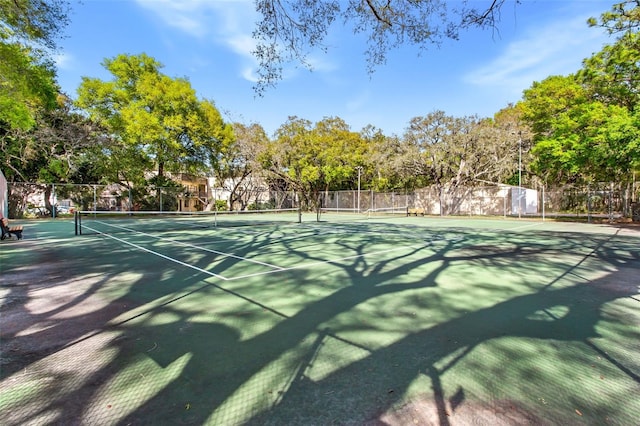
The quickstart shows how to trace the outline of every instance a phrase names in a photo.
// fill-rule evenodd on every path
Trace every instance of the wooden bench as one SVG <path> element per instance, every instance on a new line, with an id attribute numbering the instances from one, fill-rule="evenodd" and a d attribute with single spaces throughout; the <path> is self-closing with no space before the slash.
<path id="1" fill-rule="evenodd" d="M 12 236 L 10 235 L 15 235 L 18 240 L 22 239 L 23 226 L 14 226 L 10 227 L 8 219 L 2 217 L 1 221 L 2 234 L 0 239 L 3 240 Z"/>
<path id="2" fill-rule="evenodd" d="M 409 216 L 412 215 L 417 216 L 419 215 L 424 216 L 425 214 L 425 212 L 423 208 L 409 208 L 407 212 L 408 217 Z"/>

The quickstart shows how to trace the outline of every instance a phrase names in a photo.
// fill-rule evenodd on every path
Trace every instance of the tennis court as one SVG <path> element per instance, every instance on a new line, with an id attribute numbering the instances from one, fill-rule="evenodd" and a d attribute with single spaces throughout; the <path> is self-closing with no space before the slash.
<path id="1" fill-rule="evenodd" d="M 341 215 L 324 215 L 318 223 L 315 215 L 286 212 L 276 216 L 223 218 L 199 217 L 193 219 L 88 215 L 79 226 L 71 220 L 25 222 L 25 240 L 4 242 L 0 247 L 2 286 L 2 369 L 0 375 L 0 422 L 4 425 L 47 424 L 208 424 L 216 425 L 439 424 L 637 424 L 640 411 L 640 227 L 525 220 Z"/>

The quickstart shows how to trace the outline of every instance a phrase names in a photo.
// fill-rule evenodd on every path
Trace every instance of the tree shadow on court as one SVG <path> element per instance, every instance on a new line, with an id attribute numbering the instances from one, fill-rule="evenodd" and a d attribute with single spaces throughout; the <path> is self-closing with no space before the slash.
<path id="1" fill-rule="evenodd" d="M 449 396 L 442 385 L 442 376 L 483 343 L 509 337 L 569 342 L 582 342 L 598 336 L 595 326 L 601 320 L 603 304 L 638 293 L 637 286 L 621 286 L 613 290 L 597 282 L 553 289 L 553 279 L 547 287 L 530 294 L 515 296 L 489 307 L 456 316 L 425 329 L 413 332 L 384 348 L 370 348 L 345 339 L 340 336 L 360 326 L 358 317 L 342 327 L 328 328 L 326 323 L 364 303 L 374 301 L 379 297 L 438 287 L 441 274 L 455 264 L 473 262 L 508 268 L 520 258 L 523 262 L 512 273 L 534 273 L 541 264 L 554 264 L 553 259 L 545 258 L 549 247 L 512 243 L 499 247 L 505 237 L 476 236 L 468 233 L 460 240 L 419 241 L 403 252 L 389 253 L 383 261 L 370 259 L 366 256 L 376 236 L 364 242 L 339 242 L 347 253 L 358 253 L 354 258 L 330 261 L 336 269 L 336 290 L 288 315 L 281 312 L 268 301 L 253 299 L 249 288 L 257 283 L 236 283 L 233 290 L 225 288 L 225 283 L 202 282 L 203 276 L 196 273 L 180 277 L 179 283 L 160 277 L 174 266 L 151 272 L 141 260 L 125 259 L 121 267 L 142 272 L 139 282 L 158 280 L 157 284 L 167 284 L 165 289 L 138 294 L 129 293 L 111 303 L 111 308 L 121 303 L 137 306 L 183 288 L 193 290 L 183 297 L 200 297 L 213 290 L 240 297 L 258 311 L 277 316 L 275 325 L 249 338 L 243 338 L 240 330 L 229 325 L 228 318 L 212 309 L 209 319 L 177 307 L 173 299 L 140 314 L 150 319 L 142 322 L 123 322 L 108 328 L 121 336 L 108 344 L 114 358 L 65 397 L 74 402 L 55 400 L 50 404 L 62 412 L 61 419 L 80 419 L 84 407 L 92 406 L 104 384 L 116 380 L 131 384 L 145 380 L 134 367 L 143 360 L 150 360 L 162 370 L 177 369 L 177 376 L 163 384 L 157 392 L 144 398 L 132 395 L 129 413 L 118 420 L 119 424 L 165 423 L 180 424 L 203 424 L 225 404 L 229 406 L 223 423 L 320 424 L 366 423 L 401 402 L 405 392 L 419 375 L 426 377 L 432 387 L 425 392 L 435 403 L 438 424 L 449 424 L 447 406 L 464 404 L 464 390 Z M 359 360 L 337 369 L 321 379 L 311 381 L 307 374 L 326 339 L 337 340 L 367 354 Z M 307 286 L 317 285 L 309 271 L 300 269 L 264 276 L 262 286 L 277 286 L 280 280 L 296 281 L 301 292 Z M 284 241 L 291 255 L 308 262 L 323 262 L 327 260 Z M 621 266 L 620 253 L 600 251 L 602 238 L 592 253 L 601 253 L 607 266 Z M 557 306 L 565 307 L 563 316 L 540 322 L 536 316 Z M 417 300 L 413 308 L 438 310 L 437 300 Z M 579 250 L 584 242 L 573 236 L 559 250 Z M 216 266 L 222 271 L 237 265 L 238 259 L 226 259 Z M 252 251 L 253 240 L 234 246 L 239 253 Z M 201 311 L 206 312 L 208 303 L 214 304 L 215 296 L 201 297 Z M 437 265 L 424 274 L 415 274 L 423 265 L 432 263 Z M 370 328 L 376 329 L 374 316 L 362 318 Z M 204 268 L 209 260 L 203 257 L 195 261 L 194 265 Z M 250 324 L 263 318 L 256 315 L 239 324 Z M 563 267 L 566 274 L 572 273 L 575 264 Z M 169 321 L 151 321 L 164 315 L 173 319 Z M 239 396 L 247 400 L 233 404 L 229 401 Z M 627 376 L 638 382 L 631 368 Z M 560 238 L 558 234 L 548 233 L 547 238 Z M 526 263 L 534 256 L 538 263 Z"/>
<path id="2" fill-rule="evenodd" d="M 595 327 L 601 319 L 603 304 L 636 294 L 639 286 L 613 289 L 608 284 L 612 278 L 608 277 L 601 286 L 599 280 L 586 284 L 580 284 L 556 290 L 544 290 L 531 294 L 515 297 L 485 309 L 481 309 L 410 335 L 382 349 L 374 350 L 366 357 L 334 372 L 316 382 L 301 374 L 294 381 L 280 404 L 252 420 L 252 424 L 280 424 L 292 418 L 294 424 L 308 424 L 316 422 L 327 424 L 358 423 L 383 424 L 378 418 L 401 400 L 406 390 L 420 376 L 428 377 L 429 387 L 424 389 L 424 395 L 432 398 L 437 418 L 433 422 L 442 425 L 450 425 L 453 413 L 450 407 L 460 405 L 465 388 L 461 388 L 454 394 L 447 395 L 442 386 L 442 377 L 480 345 L 495 340 L 513 338 L 537 339 L 558 342 L 575 342 L 590 346 L 599 357 L 603 357 L 630 379 L 640 386 L 640 376 L 634 372 L 639 366 L 625 366 L 592 343 L 591 339 L 601 337 Z M 493 393 L 491 386 L 500 386 L 500 377 L 505 375 L 502 370 L 512 368 L 526 371 L 537 368 L 535 365 L 523 365 L 523 360 L 511 359 L 506 353 L 503 362 L 490 364 L 494 370 L 481 372 L 468 371 L 470 382 L 480 377 L 491 378 L 484 389 L 489 395 Z M 538 417 L 550 414 L 528 411 L 511 400 L 511 410 L 519 413 L 512 420 L 518 423 L 553 423 L 561 421 L 558 417 Z M 613 419 L 628 395 L 621 393 L 620 406 L 611 406 L 608 415 Z M 563 365 L 558 365 L 557 370 L 572 369 L 579 360 L 565 359 Z M 519 380 L 533 382 L 544 379 L 524 375 Z M 568 410 L 563 421 L 575 420 L 575 412 Z M 564 315 L 557 317 L 552 312 L 559 307 L 565 307 Z M 532 385 L 544 389 L 544 382 Z M 632 418 L 619 419 L 623 424 Z M 635 268 L 634 274 L 640 274 L 640 268 Z M 315 359 L 315 354 L 309 354 L 309 360 Z M 371 417 L 358 417 L 367 412 Z M 478 368 L 486 368 L 488 364 L 481 364 Z M 411 415 L 403 421 L 411 422 Z M 567 387 L 576 386 L 567 382 Z M 499 403 L 493 407 L 499 410 Z"/>
<path id="3" fill-rule="evenodd" d="M 100 367 L 106 356 L 100 337 L 108 333 L 114 336 L 128 329 L 125 325 L 135 318 L 135 309 L 174 293 L 179 295 L 173 300 L 187 296 L 209 286 L 197 271 L 176 274 L 173 264 L 159 264 L 143 252 L 106 244 L 84 243 L 82 250 L 76 250 L 76 242 L 59 243 L 54 247 L 34 244 L 26 262 L 16 259 L 3 265 L 3 283 L 2 328 L 0 336 L 2 343 L 0 378 L 4 383 L 0 390 L 0 400 L 4 408 L 0 414 L 0 424 L 40 423 L 39 418 L 53 412 L 61 424 L 79 424 L 83 414 L 103 385 L 118 376 L 119 369 L 127 364 L 110 363 L 104 367 Z M 38 386 L 25 395 L 24 387 L 30 387 L 37 382 Z M 134 278 L 122 283 L 121 273 Z M 48 366 L 40 362 L 49 359 L 56 360 Z M 87 352 L 93 354 L 93 358 L 83 359 Z M 127 290 L 118 289 L 119 285 L 125 285 Z M 80 354 L 83 361 L 73 360 Z M 172 298 L 164 303 L 171 304 Z"/>
<path id="4" fill-rule="evenodd" d="M 59 350 L 66 345 L 106 324 L 111 319 L 128 309 L 126 305 L 114 301 L 95 310 L 82 307 L 111 279 L 104 264 L 92 266 L 79 266 L 83 257 L 65 258 L 64 244 L 60 244 L 58 248 L 44 247 L 32 247 L 28 264 L 18 263 L 16 268 L 5 265 L 3 271 L 4 281 L 2 288 L 9 291 L 4 295 L 2 304 L 3 322 L 1 337 L 3 341 L 3 357 L 0 378 L 5 378 L 41 359 Z M 75 272 L 74 267 L 79 267 L 81 273 Z M 90 253 L 90 259 L 97 253 Z"/>
<path id="5" fill-rule="evenodd" d="M 282 374 L 290 375 L 291 386 L 276 397 L 269 392 L 280 392 L 265 385 L 243 391 L 249 400 L 244 407 L 249 410 L 256 399 L 272 400 L 273 408 L 260 415 L 261 405 L 252 422 L 262 424 L 358 423 L 393 406 L 420 373 L 429 377 L 440 423 L 447 424 L 444 393 L 439 384 L 441 375 L 481 343 L 504 337 L 518 337 L 562 341 L 580 341 L 597 336 L 594 328 L 600 318 L 602 304 L 633 294 L 637 287 L 619 291 L 600 290 L 595 286 L 577 286 L 555 290 L 541 290 L 534 294 L 519 296 L 413 334 L 383 349 L 358 348 L 370 353 L 365 358 L 339 370 L 327 378 L 315 383 L 305 377 L 304 371 L 312 362 L 323 338 L 341 340 L 339 334 L 350 329 L 325 329 L 322 324 L 363 303 L 381 296 L 436 286 L 440 274 L 456 262 L 517 260 L 544 253 L 544 248 L 515 246 L 508 249 L 489 250 L 484 246 L 472 248 L 461 254 L 452 254 L 460 244 L 446 241 L 436 252 L 425 250 L 429 245 L 418 245 L 408 254 L 416 260 L 393 265 L 408 253 L 387 257 L 385 261 L 366 263 L 361 256 L 340 265 L 343 274 L 344 285 L 333 293 L 304 307 L 263 333 L 249 339 L 234 341 L 233 333 L 220 324 L 208 330 L 206 325 L 197 325 L 194 331 L 198 341 L 188 340 L 163 354 L 148 355 L 161 365 L 187 355 L 191 358 L 180 377 L 119 423 L 136 423 L 149 418 L 173 418 L 177 421 L 193 424 L 204 422 L 217 409 L 286 353 L 293 351 Z M 176 324 L 156 329 L 145 329 L 140 336 L 148 336 L 144 346 L 152 347 L 153 340 L 162 340 L 176 335 Z M 569 311 L 552 325 L 527 316 L 561 305 Z M 427 275 L 403 282 L 393 282 L 395 278 L 406 275 L 427 262 L 441 263 Z M 436 367 L 436 363 L 453 354 L 456 358 L 446 367 Z M 297 255 L 311 261 L 322 261 L 301 250 Z M 355 252 L 365 255 L 368 245 L 363 243 Z M 227 419 L 229 423 L 240 423 L 240 412 L 238 417 Z M 474 243 L 474 237 L 469 235 L 464 244 Z M 289 279 L 301 279 L 293 274 Z M 347 344 L 358 345 L 342 339 Z M 487 237 L 481 239 L 487 245 Z"/>
<path id="6" fill-rule="evenodd" d="M 437 284 L 439 275 L 456 262 L 477 262 L 486 266 L 506 260 L 517 265 L 512 273 L 532 273 L 531 260 L 539 268 L 543 262 L 556 263 L 554 256 L 575 250 L 582 258 L 578 263 L 566 266 L 563 273 L 547 282 L 535 293 L 518 296 L 413 334 L 383 349 L 371 350 L 367 357 L 335 372 L 326 378 L 314 382 L 303 373 L 298 375 L 280 404 L 272 410 L 254 419 L 255 424 L 277 424 L 293 419 L 295 424 L 364 422 L 366 418 L 357 418 L 362 413 L 383 412 L 400 401 L 405 391 L 419 374 L 428 377 L 432 387 L 424 393 L 433 395 L 439 424 L 449 424 L 449 413 L 440 377 L 482 343 L 509 337 L 547 340 L 555 342 L 580 342 L 639 385 L 640 377 L 632 371 L 639 365 L 627 367 L 589 340 L 600 337 L 594 328 L 602 318 L 602 307 L 613 300 L 637 295 L 640 285 L 640 254 L 633 242 L 624 247 L 619 244 L 606 246 L 611 237 L 594 238 L 585 245 L 586 237 L 576 243 L 575 235 L 541 232 L 540 238 L 566 238 L 565 244 L 553 250 L 542 244 L 494 247 L 483 238 L 478 246 L 472 236 L 467 236 L 465 244 L 448 243 L 445 248 L 425 258 L 425 262 L 442 262 L 421 282 L 389 287 L 384 273 L 386 262 L 376 263 L 365 285 L 383 286 L 356 296 L 362 302 L 369 297 Z M 575 273 L 578 266 L 592 256 L 603 262 L 598 266 L 608 268 L 613 272 L 605 278 L 569 287 L 553 288 L 561 279 Z M 352 283 L 358 283 L 363 265 L 360 257 L 352 266 L 345 267 Z M 534 414 L 524 412 L 516 421 L 539 422 Z M 450 406 L 458 406 L 463 391 L 450 396 Z M 329 338 L 350 329 L 325 330 Z M 407 264 L 407 270 L 394 270 L 393 275 L 402 275 L 417 265 Z M 309 369 L 318 354 L 308 353 Z M 616 412 L 618 406 L 612 406 L 609 414 Z M 617 268 L 625 268 L 627 273 L 621 274 Z M 434 308 L 427 303 L 422 308 Z M 562 315 L 555 314 L 559 307 Z M 637 333 L 629 338 L 640 337 Z M 440 366 L 447 359 L 446 366 Z M 551 417 L 547 421 L 558 420 Z"/>
<path id="7" fill-rule="evenodd" d="M 1 305 L 3 324 L 0 334 L 2 349 L 0 376 L 1 380 L 66 347 L 103 331 L 113 319 L 125 314 L 135 308 L 191 286 L 202 287 L 202 276 L 196 273 L 176 275 L 173 265 L 150 261 L 146 253 L 123 247 L 85 242 L 78 251 L 76 241 L 58 242 L 55 247 L 43 244 L 31 246 L 27 259 L 13 259 L 3 264 L 3 295 Z M 121 273 L 133 276 L 122 283 Z M 126 291 L 116 288 L 121 285 L 128 287 Z"/>

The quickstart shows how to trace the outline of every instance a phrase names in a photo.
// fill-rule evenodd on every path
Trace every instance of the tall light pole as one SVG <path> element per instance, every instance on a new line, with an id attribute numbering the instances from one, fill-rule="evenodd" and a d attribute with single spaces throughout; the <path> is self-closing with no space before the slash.
<path id="1" fill-rule="evenodd" d="M 360 195 L 361 179 L 361 175 L 362 167 L 360 166 L 356 166 L 356 170 L 358 171 L 358 177 L 357 196 L 357 212 L 360 213 Z"/>
<path id="2" fill-rule="evenodd" d="M 518 146 L 519 150 L 518 165 L 518 206 L 519 218 L 521 218 L 522 210 L 522 140 L 521 131 L 518 131 Z"/>

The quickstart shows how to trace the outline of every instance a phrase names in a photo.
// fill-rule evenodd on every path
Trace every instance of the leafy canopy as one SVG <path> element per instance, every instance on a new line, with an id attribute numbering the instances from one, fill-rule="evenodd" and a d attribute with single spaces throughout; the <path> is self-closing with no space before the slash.
<path id="1" fill-rule="evenodd" d="M 121 55 L 104 61 L 103 65 L 113 76 L 113 80 L 105 81 L 94 78 L 84 77 L 78 91 L 78 105 L 88 111 L 90 116 L 106 128 L 120 143 L 117 148 L 121 154 L 135 154 L 142 164 L 154 164 L 160 178 L 165 177 L 165 171 L 194 173 L 209 171 L 218 164 L 220 150 L 225 142 L 233 138 L 233 128 L 224 122 L 213 102 L 198 99 L 188 80 L 181 78 L 172 78 L 161 73 L 162 64 L 145 54 L 135 55 Z M 128 175 L 128 179 L 138 180 L 144 171 L 133 167 L 122 170 L 121 177 Z M 119 159 L 113 163 L 119 169 L 127 165 Z"/>
<path id="2" fill-rule="evenodd" d="M 358 133 L 352 132 L 344 121 L 338 118 L 326 118 L 314 125 L 310 121 L 291 116 L 276 132 L 275 139 L 261 158 L 263 166 L 276 177 L 286 182 L 288 186 L 304 196 L 312 204 L 318 208 L 319 192 L 335 187 L 357 175 L 357 167 L 362 164 L 366 146 Z"/>
<path id="3" fill-rule="evenodd" d="M 458 39 L 460 31 L 473 27 L 480 28 L 495 27 L 499 21 L 501 8 L 506 0 L 496 0 L 479 2 L 465 0 L 456 2 L 441 0 L 404 0 L 386 1 L 364 0 L 256 0 L 256 9 L 261 17 L 253 33 L 257 43 L 254 55 L 259 62 L 257 91 L 261 92 L 281 79 L 284 64 L 295 61 L 310 67 L 306 59 L 310 50 L 319 49 L 327 50 L 323 43 L 332 25 L 339 21 L 350 23 L 354 34 L 363 34 L 369 39 L 365 54 L 370 72 L 386 61 L 387 52 L 406 44 L 412 44 L 424 49 L 434 44 L 439 45 L 443 39 Z"/>
<path id="4" fill-rule="evenodd" d="M 11 38 L 21 40 L 31 45 L 36 44 L 41 45 L 48 49 L 55 49 L 57 45 L 57 39 L 61 36 L 64 29 L 69 22 L 69 2 L 65 0 L 3 0 L 0 4 L 0 20 L 2 24 L 0 28 L 0 37 L 4 40 Z"/>
<path id="5" fill-rule="evenodd" d="M 1 0 L 0 5 L 0 74 L 1 78 L 0 91 L 0 130 L 20 129 L 25 130 L 33 126 L 40 108 L 51 109 L 55 108 L 58 89 L 55 79 L 55 69 L 49 55 L 51 50 L 56 48 L 56 43 L 67 23 L 68 3 L 63 0 Z"/>
<path id="6" fill-rule="evenodd" d="M 616 41 L 584 61 L 582 69 L 574 75 L 550 77 L 541 82 L 536 82 L 525 92 L 521 107 L 524 117 L 531 125 L 535 133 L 534 162 L 532 166 L 546 181 L 552 183 L 627 182 L 632 179 L 632 172 L 640 167 L 640 151 L 638 126 L 640 93 L 640 2 L 636 1 L 626 1 L 613 6 L 611 11 L 603 13 L 599 22 L 593 17 L 588 23 L 593 26 L 600 26 L 617 35 Z"/>

